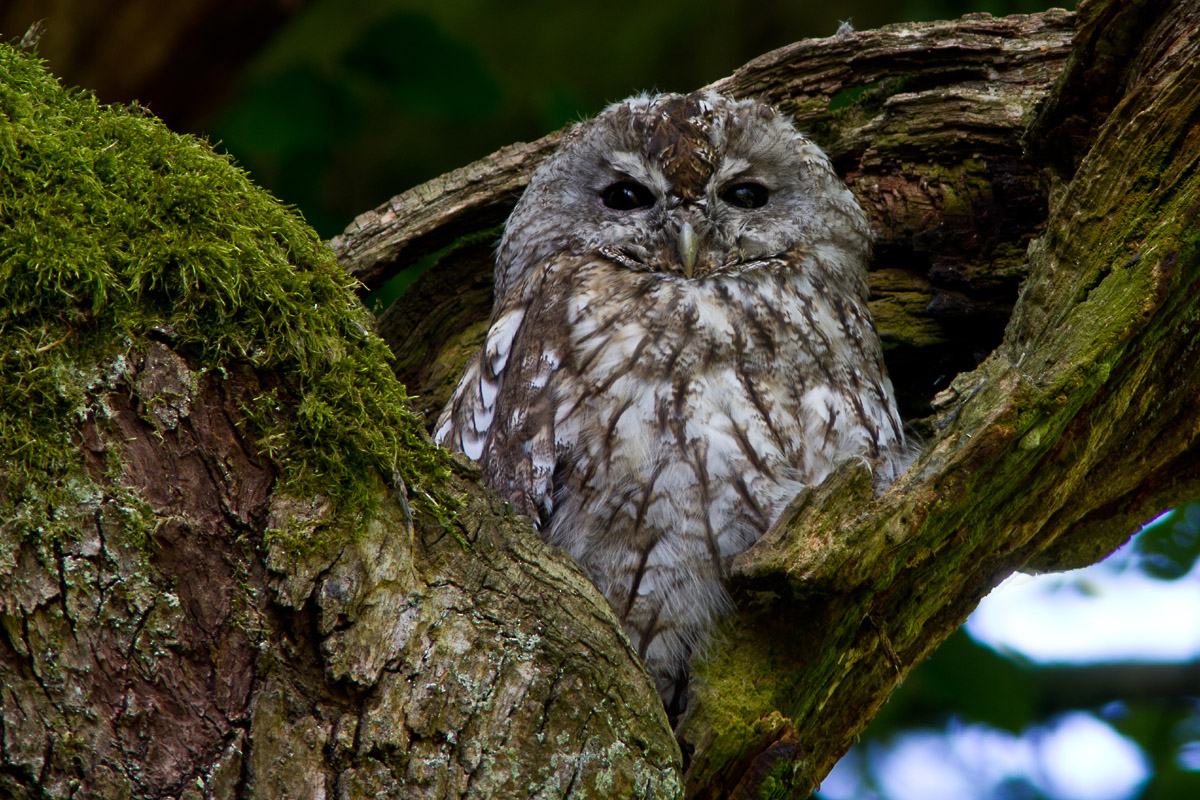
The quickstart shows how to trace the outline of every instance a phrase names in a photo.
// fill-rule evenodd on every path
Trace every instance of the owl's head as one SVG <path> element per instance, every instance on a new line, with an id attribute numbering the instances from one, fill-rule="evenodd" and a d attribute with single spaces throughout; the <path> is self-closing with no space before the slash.
<path id="1" fill-rule="evenodd" d="M 570 129 L 557 151 L 533 173 L 529 186 L 507 222 L 496 265 L 497 292 L 502 293 L 523 273 L 558 253 L 597 254 L 635 270 L 655 271 L 697 281 L 716 274 L 758 267 L 777 258 L 793 263 L 815 247 L 838 248 L 854 263 L 864 264 L 870 249 L 869 227 L 863 212 L 822 151 L 793 127 L 792 122 L 767 105 L 753 100 L 732 100 L 711 92 L 686 95 L 668 94 L 635 96 Z"/>

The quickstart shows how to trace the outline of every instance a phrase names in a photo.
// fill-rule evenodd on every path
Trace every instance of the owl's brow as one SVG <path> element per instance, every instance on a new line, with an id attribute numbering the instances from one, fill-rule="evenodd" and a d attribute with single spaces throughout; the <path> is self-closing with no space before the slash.
<path id="1" fill-rule="evenodd" d="M 702 197 L 716 165 L 716 156 L 710 140 L 711 124 L 711 108 L 696 94 L 674 97 L 654 106 L 655 113 L 650 117 L 645 150 L 646 156 L 660 165 L 663 173 L 680 195 L 688 200 Z"/>

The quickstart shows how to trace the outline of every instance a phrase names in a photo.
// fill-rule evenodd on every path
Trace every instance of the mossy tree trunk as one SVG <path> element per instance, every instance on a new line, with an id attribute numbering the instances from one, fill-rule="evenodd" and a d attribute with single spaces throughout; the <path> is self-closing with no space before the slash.
<path id="1" fill-rule="evenodd" d="M 688 714 L 674 733 L 605 602 L 575 567 L 480 487 L 471 466 L 433 453 L 400 405 L 378 350 L 332 261 L 220 159 L 134 115 L 113 113 L 39 86 L 36 102 L 0 95 L 5 283 L 2 437 L 0 635 L 1 792 L 16 797 L 802 797 L 824 776 L 906 673 L 954 630 L 989 589 L 1013 570 L 1075 567 L 1102 558 L 1158 510 L 1200 494 L 1197 338 L 1200 327 L 1200 46 L 1195 3 L 1082 3 L 1079 11 L 997 20 L 985 17 L 843 35 L 766 54 L 716 86 L 729 94 L 761 96 L 789 110 L 831 153 L 881 232 L 872 293 L 894 380 L 928 440 L 920 460 L 880 499 L 862 472 L 849 467 L 795 501 L 768 537 L 739 559 L 733 588 L 738 608 L 699 664 Z M 434 412 L 487 317 L 490 237 L 534 163 L 554 147 L 551 138 L 518 146 L 392 200 L 331 243 L 345 266 L 374 287 L 429 252 L 437 261 L 380 321 L 400 375 Z M 90 260 L 56 261 L 42 206 L 20 203 L 48 173 L 33 121 L 55 135 L 87 125 L 95 134 L 55 162 L 63 186 L 103 186 L 56 235 L 109 242 L 90 258 L 112 270 L 80 277 Z M 144 158 L 146 189 L 119 172 L 143 134 L 166 154 Z M 96 211 L 103 195 L 121 204 L 154 204 L 137 224 Z M 7 83 L 33 68 L 6 54 Z M 43 113 L 59 101 L 95 121 Z M 141 244 L 174 223 L 188 235 Z"/>

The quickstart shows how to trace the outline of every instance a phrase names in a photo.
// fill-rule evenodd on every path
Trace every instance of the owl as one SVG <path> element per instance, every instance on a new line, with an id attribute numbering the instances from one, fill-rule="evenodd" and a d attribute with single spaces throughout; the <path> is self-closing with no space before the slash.
<path id="1" fill-rule="evenodd" d="M 903 431 L 867 302 L 870 231 L 865 215 L 824 154 L 776 110 L 759 102 L 698 93 L 633 96 L 569 130 L 557 151 L 537 169 L 507 223 L 496 255 L 494 308 L 484 346 L 469 364 L 435 427 L 435 440 L 480 462 L 485 481 L 537 524 L 545 540 L 569 552 L 606 596 L 670 710 L 681 709 L 689 657 L 730 602 L 724 584 L 731 560 L 761 536 L 800 489 L 818 483 L 840 464 L 856 458 L 871 464 L 878 484 L 890 482 L 905 465 Z"/>

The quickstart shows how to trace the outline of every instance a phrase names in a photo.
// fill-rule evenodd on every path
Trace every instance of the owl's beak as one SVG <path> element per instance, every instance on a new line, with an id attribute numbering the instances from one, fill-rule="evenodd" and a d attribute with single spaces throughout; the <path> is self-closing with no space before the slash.
<path id="1" fill-rule="evenodd" d="M 699 239 L 690 223 L 684 222 L 680 228 L 676 242 L 681 264 L 686 278 L 692 279 L 694 268 L 699 248 Z"/>

